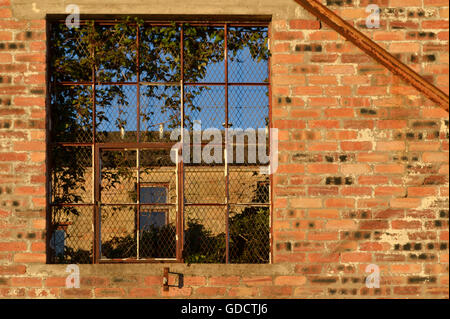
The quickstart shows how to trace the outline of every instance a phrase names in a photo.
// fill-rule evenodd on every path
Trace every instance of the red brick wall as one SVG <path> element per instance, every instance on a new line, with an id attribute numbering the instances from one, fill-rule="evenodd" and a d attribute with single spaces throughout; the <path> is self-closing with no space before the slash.
<path id="1" fill-rule="evenodd" d="M 202 265 L 169 265 L 186 276 L 183 289 L 171 288 L 169 296 L 189 297 L 330 298 L 357 297 L 448 298 L 448 115 L 410 86 L 403 82 L 325 25 L 299 8 L 302 19 L 283 18 L 280 14 L 274 15 L 272 26 L 272 114 L 275 127 L 279 128 L 279 169 L 274 176 L 273 246 L 274 265 Z M 45 127 L 46 107 L 45 59 L 46 55 L 45 20 L 24 20 L 13 17 L 10 0 L 0 0 L 0 297 L 166 297 L 161 287 L 163 265 L 81 265 L 81 289 L 64 289 L 65 265 L 45 265 L 46 189 Z M 442 0 L 364 0 L 351 2 L 330 0 L 327 5 L 442 89 L 448 93 L 448 3 Z M 364 27 L 366 4 L 376 2 L 382 10 L 381 29 L 370 30 Z M 381 289 L 365 288 L 365 269 L 368 264 L 377 264 L 381 271 Z"/>

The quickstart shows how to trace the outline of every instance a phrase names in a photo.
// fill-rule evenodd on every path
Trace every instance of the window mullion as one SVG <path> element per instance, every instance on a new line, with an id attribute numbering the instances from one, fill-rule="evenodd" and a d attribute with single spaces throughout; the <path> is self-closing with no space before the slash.
<path id="1" fill-rule="evenodd" d="M 229 179 L 228 156 L 228 130 L 229 126 L 228 93 L 228 24 L 224 24 L 224 60 L 225 82 L 225 136 L 224 161 L 225 165 L 224 169 L 225 177 L 225 197 L 226 209 L 225 224 L 226 232 L 226 261 L 227 265 L 230 262 L 229 257 L 229 241 L 230 237 L 229 230 Z"/>

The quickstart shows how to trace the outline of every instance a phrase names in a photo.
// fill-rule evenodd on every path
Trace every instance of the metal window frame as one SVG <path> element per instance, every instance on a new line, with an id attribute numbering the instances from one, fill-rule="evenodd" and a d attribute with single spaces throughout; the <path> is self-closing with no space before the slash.
<path id="1" fill-rule="evenodd" d="M 225 144 L 228 140 L 228 129 L 230 125 L 228 118 L 229 112 L 228 108 L 229 100 L 228 95 L 229 87 L 236 86 L 268 86 L 268 127 L 273 129 L 272 113 L 271 64 L 270 55 L 267 62 L 268 68 L 268 81 L 259 83 L 248 83 L 228 82 L 228 27 L 267 27 L 268 38 L 271 39 L 271 25 L 269 21 L 253 22 L 245 22 L 231 19 L 227 20 L 191 20 L 175 19 L 175 23 L 180 26 L 180 39 L 181 79 L 179 83 L 149 83 L 140 81 L 139 58 L 139 48 L 136 53 L 136 82 L 103 82 L 97 81 L 94 67 L 92 71 L 92 81 L 64 82 L 50 82 L 51 74 L 47 72 L 47 145 L 47 156 L 50 157 L 50 150 L 53 146 L 72 147 L 92 147 L 93 167 L 93 203 L 79 204 L 52 204 L 51 200 L 50 173 L 51 163 L 47 162 L 47 249 L 47 263 L 52 263 L 49 244 L 52 219 L 51 212 L 53 206 L 90 206 L 93 210 L 93 221 L 94 235 L 92 264 L 109 263 L 147 263 L 184 262 L 183 256 L 184 240 L 183 236 L 184 222 L 184 168 L 182 160 L 176 166 L 177 192 L 177 220 L 176 224 L 177 236 L 176 259 L 114 259 L 102 260 L 99 255 L 100 241 L 100 183 L 100 155 L 102 150 L 111 150 L 170 149 L 178 142 L 140 142 L 140 99 L 136 98 L 137 118 L 136 142 L 100 143 L 96 141 L 96 85 L 127 85 L 136 86 L 136 93 L 139 98 L 140 85 L 176 85 L 181 87 L 181 117 L 184 119 L 184 88 L 190 86 L 223 86 L 225 90 Z M 92 126 L 92 143 L 79 143 L 51 142 L 50 129 L 51 124 L 50 117 L 51 108 L 50 97 L 51 88 L 58 86 L 75 86 L 82 85 L 92 86 Z M 196 83 L 184 81 L 184 30 L 182 26 L 186 23 L 192 26 L 224 27 L 224 46 L 225 82 L 204 82 Z M 225 161 L 225 168 L 226 202 L 214 204 L 186 204 L 190 206 L 226 206 L 226 264 L 230 263 L 229 258 L 229 188 L 228 165 Z M 273 263 L 273 174 L 269 174 L 269 203 L 261 205 L 269 208 L 269 240 L 270 244 L 269 263 Z M 79 21 L 82 25 L 88 20 L 94 20 L 94 27 L 100 25 L 115 25 L 117 20 L 92 19 L 86 18 Z M 145 19 L 144 26 L 173 26 L 172 22 Z M 51 27 L 54 23 L 64 23 L 65 20 L 48 18 L 47 23 L 47 39 L 50 39 Z M 52 53 L 52 44 L 48 42 L 47 65 L 50 64 Z M 136 204 L 126 204 L 132 206 L 138 206 L 137 221 L 139 226 L 139 210 L 140 204 L 138 191 Z M 138 49 L 140 42 L 140 29 L 136 27 L 136 43 Z M 181 132 L 183 132 L 184 120 L 181 120 Z M 177 155 L 181 157 L 181 147 Z M 138 178 L 137 185 L 139 190 L 140 183 Z M 137 169 L 139 172 L 140 166 L 139 160 Z M 230 204 L 235 206 L 236 202 Z M 269 132 L 269 142 L 271 137 Z"/>

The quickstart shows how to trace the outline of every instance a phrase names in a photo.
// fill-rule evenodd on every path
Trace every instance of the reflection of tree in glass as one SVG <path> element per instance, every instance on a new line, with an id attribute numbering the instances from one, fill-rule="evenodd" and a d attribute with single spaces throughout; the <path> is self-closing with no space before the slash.
<path id="1" fill-rule="evenodd" d="M 67 28 L 64 23 L 51 25 L 51 81 L 54 85 L 59 82 L 85 82 L 84 85 L 52 86 L 51 101 L 52 106 L 51 119 L 51 142 L 74 142 L 89 143 L 93 142 L 93 106 L 94 98 L 96 103 L 95 126 L 100 127 L 106 122 L 111 131 L 124 131 L 128 124 L 135 129 L 136 123 L 128 123 L 124 107 L 132 106 L 125 86 L 109 85 L 96 86 L 96 96 L 93 98 L 92 82 L 131 82 L 137 80 L 137 60 L 139 60 L 140 94 L 137 98 L 145 97 L 159 102 L 160 113 L 164 115 L 161 123 L 148 123 L 156 115 L 143 109 L 140 115 L 143 125 L 144 134 L 159 128 L 162 123 L 169 130 L 180 126 L 180 88 L 173 85 L 180 83 L 182 71 L 185 82 L 198 83 L 206 80 L 213 65 L 223 63 L 225 51 L 224 27 L 193 26 L 188 24 L 183 25 L 184 35 L 183 70 L 181 70 L 180 37 L 181 26 L 174 23 L 170 26 L 146 26 L 142 20 L 128 17 L 114 25 L 94 25 L 94 21 L 87 21 L 78 28 Z M 53 174 L 58 177 L 53 186 L 53 203 L 79 203 L 82 198 L 74 191 L 85 183 L 86 167 L 93 167 L 74 155 L 71 151 L 53 147 Z M 230 28 L 228 36 L 228 52 L 230 61 L 245 62 L 239 60 L 239 52 L 248 48 L 251 58 L 257 62 L 267 60 L 269 56 L 267 33 L 266 28 L 247 27 L 245 28 Z M 107 180 L 108 187 L 115 187 L 124 176 L 130 177 L 131 167 L 118 165 L 121 155 L 117 152 L 111 160 L 117 164 L 101 177 Z M 184 95 L 184 108 L 193 111 L 201 111 L 195 100 L 207 90 L 208 86 L 195 86 Z M 184 125 L 191 130 L 194 119 L 186 116 Z M 77 214 L 76 208 L 68 208 L 64 210 L 68 214 Z M 121 106 L 115 116 L 111 116 L 111 108 Z M 137 47 L 137 38 L 139 32 L 141 46 Z M 104 143 L 108 137 L 96 136 Z M 154 82 L 165 85 L 147 85 Z"/>

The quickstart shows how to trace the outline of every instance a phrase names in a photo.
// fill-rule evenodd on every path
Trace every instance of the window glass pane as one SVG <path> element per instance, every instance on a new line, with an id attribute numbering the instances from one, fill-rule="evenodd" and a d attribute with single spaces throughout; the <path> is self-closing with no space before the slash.
<path id="1" fill-rule="evenodd" d="M 116 151 L 102 151 L 100 156 L 101 174 L 101 189 L 100 196 L 102 203 L 109 204 L 126 204 L 137 203 L 137 194 L 136 190 L 137 176 L 137 151 L 132 151 L 118 150 Z"/>
<path id="2" fill-rule="evenodd" d="M 233 128 L 238 128 L 245 129 L 249 128 L 258 129 L 258 128 L 265 129 L 269 123 L 269 105 L 268 86 L 231 86 L 229 89 L 229 118 Z"/>
<path id="3" fill-rule="evenodd" d="M 163 203 L 167 203 L 167 188 L 163 187 L 141 187 L 140 190 L 140 202 L 144 204 Z"/>
<path id="4" fill-rule="evenodd" d="M 72 264 L 83 263 L 91 263 L 93 252 L 93 241 L 94 235 L 92 231 L 92 226 L 94 206 L 68 206 L 55 206 L 51 208 L 51 236 L 49 245 L 50 247 L 50 258 L 51 262 Z"/>
<path id="5" fill-rule="evenodd" d="M 102 205 L 100 208 L 101 224 L 100 231 L 101 245 L 101 249 L 100 251 L 102 259 L 111 259 L 136 258 L 137 254 L 136 216 L 136 206 L 116 205 Z"/>
<path id="6" fill-rule="evenodd" d="M 93 176 L 92 153 L 92 147 L 70 147 L 56 146 L 51 149 L 52 165 L 50 170 L 51 182 L 51 204 L 68 204 L 93 203 Z"/>
<path id="7" fill-rule="evenodd" d="M 261 142 L 257 131 L 254 139 L 247 136 L 252 129 L 264 132 L 266 156 L 269 146 L 268 28 L 229 25 L 225 35 L 225 24 L 175 23 L 164 25 L 141 21 L 138 25 L 127 18 L 128 22 L 82 21 L 80 28 L 68 29 L 63 23 L 54 23 L 50 29 L 52 41 L 50 59 L 51 101 L 50 141 L 51 165 L 50 170 L 52 225 L 50 231 L 53 260 L 60 263 L 92 261 L 94 242 L 100 243 L 100 259 L 124 259 L 175 258 L 177 254 L 177 235 L 184 231 L 186 247 L 182 257 L 189 262 L 223 263 L 228 255 L 232 263 L 255 263 L 268 262 L 269 255 L 270 185 L 268 175 L 263 174 L 261 167 L 268 164 L 256 143 Z M 171 156 L 170 147 L 182 137 L 170 135 L 182 125 L 187 131 L 184 138 L 190 139 L 189 154 L 185 154 L 183 165 L 177 165 L 178 156 Z M 92 224 L 94 211 L 99 214 L 99 238 L 94 239 Z M 223 145 L 226 123 L 230 129 L 229 135 L 232 148 L 225 152 Z M 228 52 L 228 68 L 225 67 L 225 52 Z M 230 240 L 228 252 L 225 247 L 228 235 Z M 184 212 L 177 206 L 184 200 Z M 99 159 L 99 165 L 94 167 L 94 157 Z M 183 27 L 184 43 L 180 42 Z M 184 230 L 177 226 L 184 221 Z"/>
<path id="8" fill-rule="evenodd" d="M 95 25 L 96 32 L 93 38 L 94 55 L 96 66 L 96 80 L 100 82 L 135 82 L 137 79 L 136 75 L 137 71 L 136 65 L 137 45 L 136 39 L 137 33 L 136 27 L 126 23 L 120 23 L 113 25 Z"/>
<path id="9" fill-rule="evenodd" d="M 139 236 L 140 241 L 139 248 L 139 255 L 140 259 L 157 258 L 167 258 L 174 259 L 176 256 L 176 230 L 177 212 L 175 206 L 150 206 L 142 205 L 140 214 L 139 215 L 140 219 Z"/>
<path id="10" fill-rule="evenodd" d="M 157 82 L 161 83 L 174 82 L 179 82 L 181 73 L 180 66 L 181 66 L 180 53 L 180 26 L 147 26 L 141 31 L 140 54 L 140 73 L 141 71 L 140 81 L 145 82 Z"/>
<path id="11" fill-rule="evenodd" d="M 161 228 L 162 226 L 166 225 L 166 213 L 164 212 L 150 211 L 142 211 L 141 209 L 140 216 L 140 230 L 141 232 L 145 230 L 147 231 L 151 229 L 153 227 L 157 228 Z"/>
<path id="12" fill-rule="evenodd" d="M 92 28 L 90 24 L 83 24 L 76 28 L 69 28 L 63 23 L 54 23 L 51 28 L 52 32 L 50 37 L 52 54 L 51 69 L 51 81 L 62 82 L 81 82 L 92 81 L 92 74 L 94 62 L 90 48 L 90 42 L 92 35 Z"/>
<path id="13" fill-rule="evenodd" d="M 101 85 L 96 87 L 96 141 L 105 143 L 108 142 L 137 142 L 137 137 L 137 90 L 135 86 L 125 85 Z"/>
<path id="14" fill-rule="evenodd" d="M 65 231 L 63 230 L 55 230 L 51 239 L 51 246 L 53 247 L 55 256 L 60 256 L 64 254 L 65 240 Z"/>
<path id="15" fill-rule="evenodd" d="M 181 123 L 181 106 L 180 108 L 181 91 L 180 86 L 166 86 L 160 85 L 156 86 L 152 85 L 144 85 L 140 87 L 140 141 L 145 142 L 169 142 L 171 139 L 171 135 L 172 131 L 180 127 Z"/>
<path id="16" fill-rule="evenodd" d="M 54 142 L 69 142 L 88 143 L 93 141 L 93 95 L 92 86 L 82 85 L 73 85 L 69 86 L 58 86 L 53 89 L 51 97 L 51 140 Z"/>
<path id="17" fill-rule="evenodd" d="M 229 81 L 236 83 L 259 83 L 268 81 L 268 60 L 269 56 L 268 45 L 268 32 L 267 27 L 229 27 L 228 42 L 229 70 Z"/>
<path id="18" fill-rule="evenodd" d="M 185 41 L 184 45 L 185 53 L 184 66 L 185 64 L 185 81 L 189 83 L 213 82 L 222 83 L 225 81 L 224 46 L 224 27 L 196 26 L 185 25 L 184 29 Z"/>

